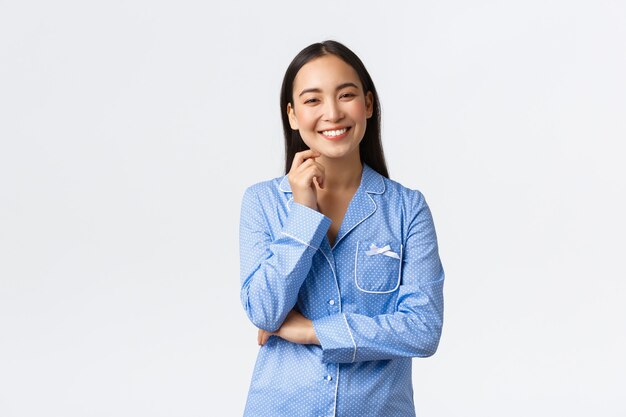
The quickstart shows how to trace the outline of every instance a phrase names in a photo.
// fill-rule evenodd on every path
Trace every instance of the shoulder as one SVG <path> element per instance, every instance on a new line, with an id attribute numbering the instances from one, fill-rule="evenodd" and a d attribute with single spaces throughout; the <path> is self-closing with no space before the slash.
<path id="1" fill-rule="evenodd" d="M 385 179 L 385 184 L 387 188 L 385 194 L 389 191 L 389 202 L 395 201 L 401 211 L 402 223 L 404 232 L 404 236 L 418 236 L 420 242 L 436 242 L 436 235 L 432 213 L 423 193 L 418 188 L 411 188 L 393 180 Z"/>
<path id="2" fill-rule="evenodd" d="M 292 196 L 286 174 L 281 176 L 276 177 L 251 184 L 245 188 L 241 201 L 242 211 L 258 211 L 268 213 L 275 212 L 281 208 L 287 209 Z"/>
<path id="3" fill-rule="evenodd" d="M 255 198 L 264 199 L 281 192 L 280 188 L 282 180 L 286 176 L 281 176 L 273 178 L 254 183 L 246 187 L 243 194 L 243 199 Z"/>
<path id="4" fill-rule="evenodd" d="M 385 191 L 382 196 L 386 202 L 386 208 L 388 212 L 397 214 L 403 219 L 402 223 L 407 229 L 407 233 L 415 228 L 429 230 L 433 227 L 433 220 L 431 211 L 424 195 L 419 189 L 406 186 L 397 181 L 382 177 L 385 184 Z"/>
<path id="5" fill-rule="evenodd" d="M 422 192 L 416 188 L 411 188 L 404 185 L 397 181 L 381 176 L 385 187 L 385 191 L 383 194 L 385 198 L 393 199 L 397 201 L 400 200 L 408 211 L 412 211 L 418 207 L 426 204 L 425 198 Z"/>

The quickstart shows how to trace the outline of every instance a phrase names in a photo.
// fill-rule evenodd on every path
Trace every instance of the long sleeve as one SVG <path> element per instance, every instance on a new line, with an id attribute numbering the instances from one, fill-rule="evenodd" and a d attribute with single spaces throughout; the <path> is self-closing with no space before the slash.
<path id="1" fill-rule="evenodd" d="M 414 191 L 401 270 L 402 275 L 395 310 L 392 314 L 382 314 L 371 317 L 365 315 L 350 313 L 334 314 L 312 321 L 323 350 L 322 362 L 346 363 L 363 361 L 391 359 L 401 357 L 426 357 L 434 354 L 438 346 L 443 322 L 443 293 L 444 271 L 439 257 L 437 239 L 430 210 L 423 196 L 419 191 Z"/>
<path id="2" fill-rule="evenodd" d="M 264 209 L 254 187 L 249 187 L 244 193 L 241 210 L 240 223 L 240 255 L 241 301 L 250 320 L 256 327 L 269 331 L 277 330 L 296 303 L 299 290 L 310 270 L 313 256 L 317 250 L 331 223 L 330 219 L 319 212 L 303 205 L 293 202 L 281 232 L 273 240 Z"/>

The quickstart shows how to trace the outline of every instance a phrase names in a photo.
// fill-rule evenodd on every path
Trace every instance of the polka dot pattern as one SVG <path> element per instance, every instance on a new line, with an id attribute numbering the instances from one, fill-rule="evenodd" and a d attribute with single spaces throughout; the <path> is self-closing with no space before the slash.
<path id="1" fill-rule="evenodd" d="M 412 357 L 428 357 L 436 352 L 443 323 L 443 292 L 444 272 L 439 258 L 436 234 L 430 210 L 422 194 L 384 177 L 364 163 L 360 185 L 348 208 L 332 248 L 326 235 L 332 220 L 317 211 L 294 202 L 287 177 L 283 176 L 255 184 L 245 190 L 241 209 L 240 239 L 241 302 L 251 322 L 257 327 L 271 331 L 278 329 L 291 309 L 295 307 L 312 321 L 321 346 L 295 344 L 273 336 L 260 349 L 253 373 L 244 416 L 415 416 L 411 369 Z"/>

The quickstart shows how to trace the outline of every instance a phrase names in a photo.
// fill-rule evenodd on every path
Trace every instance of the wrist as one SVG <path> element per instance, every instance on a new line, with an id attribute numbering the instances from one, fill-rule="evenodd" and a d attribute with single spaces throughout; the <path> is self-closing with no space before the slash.
<path id="1" fill-rule="evenodd" d="M 309 338 L 309 344 L 321 345 L 321 343 L 317 337 L 313 323 L 310 319 L 309 321 L 309 335 L 308 340 Z"/>
<path id="2" fill-rule="evenodd" d="M 312 210 L 319 211 L 318 206 L 316 201 L 310 201 L 299 199 L 301 198 L 294 197 L 293 201 L 296 203 L 297 203 L 312 209 Z"/>

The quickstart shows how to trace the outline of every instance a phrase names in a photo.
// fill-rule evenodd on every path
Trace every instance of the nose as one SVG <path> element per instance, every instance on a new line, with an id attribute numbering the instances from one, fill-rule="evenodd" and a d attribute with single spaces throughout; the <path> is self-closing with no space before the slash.
<path id="1" fill-rule="evenodd" d="M 343 113 L 341 109 L 340 105 L 337 101 L 333 100 L 327 100 L 324 110 L 324 120 L 326 121 L 335 122 L 341 120 L 343 117 Z"/>

